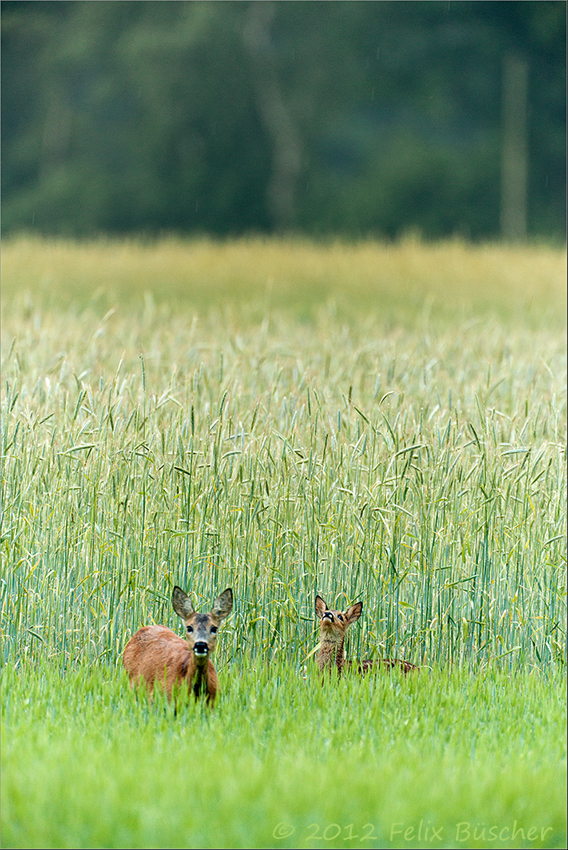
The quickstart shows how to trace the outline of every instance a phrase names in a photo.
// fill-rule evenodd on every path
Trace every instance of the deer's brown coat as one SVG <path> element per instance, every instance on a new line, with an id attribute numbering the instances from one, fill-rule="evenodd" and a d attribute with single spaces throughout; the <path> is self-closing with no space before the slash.
<path id="1" fill-rule="evenodd" d="M 210 658 L 215 646 L 218 625 L 231 612 L 233 600 L 232 591 L 229 587 L 216 600 L 210 613 L 202 614 L 195 612 L 188 595 L 177 586 L 173 588 L 172 601 L 175 612 L 185 621 L 187 640 L 183 639 L 166 626 L 156 625 L 141 627 L 129 641 L 123 652 L 123 664 L 133 684 L 143 680 L 151 695 L 156 682 L 163 688 L 170 700 L 180 686 L 187 684 L 188 690 L 192 690 L 196 699 L 204 692 L 208 706 L 213 707 L 218 689 L 218 680 L 215 668 Z"/>

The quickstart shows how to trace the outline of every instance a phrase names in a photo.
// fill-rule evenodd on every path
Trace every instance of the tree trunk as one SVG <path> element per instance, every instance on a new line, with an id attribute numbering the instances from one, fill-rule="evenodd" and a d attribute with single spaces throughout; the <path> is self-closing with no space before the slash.
<path id="1" fill-rule="evenodd" d="M 527 230 L 527 107 L 528 65 L 525 60 L 509 53 L 504 58 L 503 65 L 502 142 L 501 193 L 501 233 L 504 240 L 511 241 L 521 241 L 525 239 Z"/>
<path id="2" fill-rule="evenodd" d="M 250 2 L 243 32 L 243 41 L 252 61 L 253 79 L 259 115 L 272 144 L 272 170 L 267 189 L 267 207 L 274 228 L 278 233 L 292 230 L 296 222 L 296 189 L 301 166 L 301 140 L 279 85 L 276 62 L 270 44 L 270 30 L 276 9 L 275 2 Z"/>

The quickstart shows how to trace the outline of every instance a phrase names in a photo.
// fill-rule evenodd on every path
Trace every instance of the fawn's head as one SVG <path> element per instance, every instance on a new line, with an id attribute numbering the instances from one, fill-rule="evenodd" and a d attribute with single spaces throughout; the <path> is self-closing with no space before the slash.
<path id="1" fill-rule="evenodd" d="M 358 620 L 362 611 L 362 602 L 358 602 L 342 612 L 329 609 L 326 602 L 317 594 L 315 602 L 315 608 L 316 614 L 320 621 L 320 633 L 322 640 L 339 644 L 343 642 L 347 628 L 351 624 Z"/>
<path id="2" fill-rule="evenodd" d="M 207 664 L 209 655 L 214 651 L 219 623 L 231 613 L 233 602 L 232 588 L 227 589 L 215 600 L 211 613 L 200 614 L 194 611 L 190 597 L 176 585 L 173 590 L 172 601 L 174 610 L 185 623 L 187 641 L 198 665 L 203 666 Z"/>

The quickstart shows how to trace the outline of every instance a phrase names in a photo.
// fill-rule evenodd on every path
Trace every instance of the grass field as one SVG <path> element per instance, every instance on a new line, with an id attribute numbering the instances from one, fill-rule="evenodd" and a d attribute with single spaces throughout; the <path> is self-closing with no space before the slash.
<path id="1" fill-rule="evenodd" d="M 565 847 L 566 386 L 565 253 L 552 248 L 420 244 L 315 245 L 302 242 L 95 242 L 84 245 L 21 238 L 4 244 L 2 253 L 3 501 L 2 540 L 2 842 L 9 847 Z M 222 695 L 213 716 L 193 705 L 179 713 L 131 694 L 119 663 L 123 646 L 138 626 L 155 621 L 179 628 L 169 600 L 173 583 L 190 590 L 203 611 L 226 586 L 234 587 L 235 611 L 220 630 L 217 659 Z M 321 687 L 312 668 L 317 635 L 313 605 L 316 592 L 337 606 L 363 599 L 364 614 L 349 636 L 348 654 L 369 657 L 391 653 L 426 666 L 416 677 L 383 676 Z"/>

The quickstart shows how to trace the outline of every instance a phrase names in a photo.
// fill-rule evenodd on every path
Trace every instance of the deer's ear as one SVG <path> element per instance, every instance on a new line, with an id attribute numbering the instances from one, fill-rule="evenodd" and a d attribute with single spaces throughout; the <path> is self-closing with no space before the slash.
<path id="1" fill-rule="evenodd" d="M 327 605 L 320 595 L 316 595 L 315 604 L 315 611 L 318 618 L 321 620 L 326 610 L 328 610 Z"/>
<path id="2" fill-rule="evenodd" d="M 212 609 L 212 613 L 216 618 L 217 620 L 221 620 L 227 617 L 231 612 L 233 604 L 233 594 L 231 588 L 227 588 L 215 601 Z"/>
<path id="3" fill-rule="evenodd" d="M 189 618 L 193 612 L 193 606 L 190 598 L 179 586 L 174 586 L 172 594 L 172 603 L 175 613 L 184 620 Z"/>
<path id="4" fill-rule="evenodd" d="M 347 625 L 349 625 L 354 622 L 358 620 L 362 612 L 362 602 L 358 602 L 348 608 L 344 615 L 346 619 Z"/>

